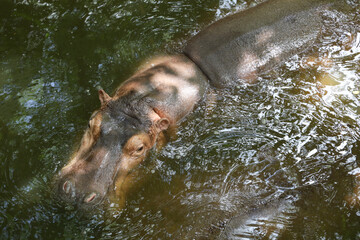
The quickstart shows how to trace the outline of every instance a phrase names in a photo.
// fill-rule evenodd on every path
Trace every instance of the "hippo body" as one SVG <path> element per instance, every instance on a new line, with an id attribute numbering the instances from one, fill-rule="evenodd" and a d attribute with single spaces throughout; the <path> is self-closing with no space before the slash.
<path id="1" fill-rule="evenodd" d="M 209 85 L 224 87 L 239 84 L 239 80 L 249 80 L 260 70 L 265 70 L 279 62 L 303 49 L 308 44 L 314 41 L 320 30 L 321 19 L 318 15 L 319 6 L 324 2 L 317 0 L 270 0 L 251 9 L 225 18 L 213 24 L 190 40 L 185 48 L 184 53 L 176 56 L 162 57 L 152 60 L 148 65 L 122 84 L 111 97 L 102 90 L 98 92 L 102 108 L 94 112 L 78 149 L 69 162 L 60 172 L 57 179 L 57 191 L 64 199 L 81 205 L 92 206 L 103 201 L 110 192 L 123 202 L 130 180 L 130 174 L 145 158 L 150 149 L 154 147 L 161 139 L 164 132 L 168 131 L 193 110 L 198 101 L 203 98 Z"/>
<path id="2" fill-rule="evenodd" d="M 208 86 L 208 81 L 201 71 L 193 62 L 183 55 L 176 55 L 178 56 L 159 57 L 151 61 L 150 65 L 144 68 L 121 85 L 114 94 L 113 99 L 129 98 L 129 105 L 138 105 L 144 104 L 144 107 L 153 109 L 159 115 L 168 119 L 172 125 L 179 121 L 192 110 L 194 106 L 203 96 Z M 135 103 L 141 98 L 142 103 Z"/>
<path id="3" fill-rule="evenodd" d="M 272 0 L 258 5 L 248 10 L 229 16 L 214 23 L 191 39 L 188 43 L 184 51 L 186 55 L 196 63 L 206 75 L 213 86 L 220 87 L 227 87 L 239 84 L 239 82 L 251 82 L 257 77 L 257 73 L 265 71 L 309 46 L 315 41 L 321 29 L 321 16 L 319 11 L 326 6 L 326 2 L 319 0 Z"/>

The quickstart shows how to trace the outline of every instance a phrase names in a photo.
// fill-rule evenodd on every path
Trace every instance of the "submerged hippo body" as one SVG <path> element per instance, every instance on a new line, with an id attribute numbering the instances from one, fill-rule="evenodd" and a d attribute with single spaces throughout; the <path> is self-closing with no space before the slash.
<path id="1" fill-rule="evenodd" d="M 209 79 L 213 86 L 222 87 L 227 87 L 239 84 L 239 81 L 252 82 L 256 77 L 258 72 L 262 72 L 267 70 L 302 50 L 313 43 L 321 29 L 321 16 L 320 11 L 327 3 L 321 0 L 271 0 L 245 11 L 227 17 L 216 22 L 190 40 L 184 51 L 186 55 L 196 63 L 203 71 Z"/>
<path id="2" fill-rule="evenodd" d="M 121 85 L 111 97 L 102 90 L 98 91 L 102 107 L 92 115 L 89 122 L 89 126 L 84 135 L 79 148 L 70 161 L 60 172 L 58 176 L 57 187 L 58 192 L 64 199 L 81 204 L 90 205 L 101 202 L 111 191 L 118 199 L 124 199 L 130 172 L 144 160 L 148 151 L 163 137 L 163 133 L 173 126 L 191 111 L 199 100 L 204 96 L 209 82 L 214 86 L 230 86 L 239 80 L 247 80 L 259 70 L 265 70 L 302 49 L 310 42 L 314 41 L 320 29 L 321 23 L 318 11 L 321 0 L 270 0 L 251 9 L 228 17 L 213 24 L 190 40 L 184 51 L 183 55 L 159 58 L 152 61 L 147 68 L 140 71 Z"/>

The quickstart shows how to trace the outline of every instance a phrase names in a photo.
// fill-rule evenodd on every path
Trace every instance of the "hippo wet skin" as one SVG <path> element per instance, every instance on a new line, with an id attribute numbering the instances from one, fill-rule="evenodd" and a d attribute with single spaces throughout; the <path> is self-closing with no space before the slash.
<path id="1" fill-rule="evenodd" d="M 302 50 L 316 39 L 321 28 L 320 12 L 330 2 L 318 0 L 271 0 L 250 9 L 225 18 L 211 25 L 191 39 L 186 46 L 182 54 L 166 57 L 159 57 L 151 61 L 149 65 L 133 75 L 120 86 L 112 97 L 102 90 L 99 91 L 100 109 L 94 112 L 78 149 L 68 163 L 59 173 L 56 182 L 56 191 L 64 199 L 82 206 L 93 206 L 101 202 L 110 195 L 124 204 L 126 191 L 131 181 L 130 174 L 146 157 L 149 150 L 164 139 L 164 133 L 169 130 L 194 109 L 195 105 L 203 98 L 209 87 L 230 87 L 235 84 L 254 81 L 258 73 L 268 70 L 276 64 Z"/>

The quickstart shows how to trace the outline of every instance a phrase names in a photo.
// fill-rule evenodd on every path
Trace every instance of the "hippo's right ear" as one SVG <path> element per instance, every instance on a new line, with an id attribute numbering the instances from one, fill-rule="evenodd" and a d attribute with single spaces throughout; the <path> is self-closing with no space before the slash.
<path id="1" fill-rule="evenodd" d="M 99 98 L 101 103 L 101 107 L 105 106 L 111 99 L 111 97 L 102 89 L 101 88 L 98 92 L 99 94 Z"/>
<path id="2" fill-rule="evenodd" d="M 166 118 L 160 118 L 162 119 L 158 119 L 155 124 L 156 127 L 159 133 L 160 132 L 166 130 L 167 130 L 170 124 L 170 121 Z"/>

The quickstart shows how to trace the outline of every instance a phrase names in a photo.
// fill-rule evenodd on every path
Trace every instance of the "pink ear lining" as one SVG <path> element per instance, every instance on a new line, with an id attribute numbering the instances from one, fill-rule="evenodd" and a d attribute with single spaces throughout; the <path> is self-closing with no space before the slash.
<path id="1" fill-rule="evenodd" d="M 167 130 L 170 124 L 169 120 L 166 118 L 162 118 L 158 120 L 157 123 L 157 127 L 158 127 L 160 131 Z"/>

